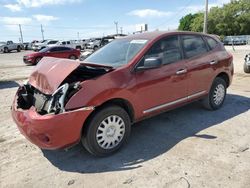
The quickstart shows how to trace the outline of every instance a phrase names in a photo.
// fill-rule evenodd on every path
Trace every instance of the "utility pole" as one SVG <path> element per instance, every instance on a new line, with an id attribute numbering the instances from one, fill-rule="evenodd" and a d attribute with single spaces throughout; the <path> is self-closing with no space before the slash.
<path id="1" fill-rule="evenodd" d="M 22 31 L 21 24 L 19 24 L 19 27 L 21 39 L 21 43 L 23 43 L 23 38 Z"/>
<path id="2" fill-rule="evenodd" d="M 114 23 L 116 26 L 116 34 L 118 34 L 118 22 L 116 20 Z"/>
<path id="3" fill-rule="evenodd" d="M 120 27 L 120 34 L 124 33 L 123 32 L 123 27 Z"/>
<path id="4" fill-rule="evenodd" d="M 207 28 L 208 14 L 208 0 L 205 0 L 205 6 L 204 19 L 203 33 L 207 33 Z"/>
<path id="5" fill-rule="evenodd" d="M 44 32 L 42 24 L 41 23 L 41 28 L 42 38 L 44 41 Z"/>
<path id="6" fill-rule="evenodd" d="M 77 34 L 78 40 L 80 40 L 79 33 L 78 31 Z"/>

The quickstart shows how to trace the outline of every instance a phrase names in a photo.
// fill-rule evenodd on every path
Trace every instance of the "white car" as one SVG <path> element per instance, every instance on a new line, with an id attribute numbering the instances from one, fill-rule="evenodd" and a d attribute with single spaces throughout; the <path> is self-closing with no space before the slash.
<path id="1" fill-rule="evenodd" d="M 81 50 L 85 48 L 83 47 L 81 42 L 76 41 L 72 40 L 67 40 L 69 41 L 62 41 L 58 44 L 66 47 L 71 47 L 72 48 Z"/>
<path id="2" fill-rule="evenodd" d="M 13 50 L 16 50 L 18 52 L 22 51 L 20 50 L 23 49 L 23 45 L 20 43 L 15 43 L 12 41 L 8 41 L 6 42 L 0 42 L 0 51 L 5 53 L 9 52 Z"/>
<path id="3" fill-rule="evenodd" d="M 57 40 L 44 40 L 39 43 L 36 43 L 33 47 L 33 49 L 34 51 L 38 51 L 42 49 L 47 47 L 49 45 L 54 45 L 60 41 Z"/>

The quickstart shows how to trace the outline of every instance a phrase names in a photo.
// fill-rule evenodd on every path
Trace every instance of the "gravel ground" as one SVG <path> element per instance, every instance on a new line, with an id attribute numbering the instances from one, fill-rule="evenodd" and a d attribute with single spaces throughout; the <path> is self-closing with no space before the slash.
<path id="1" fill-rule="evenodd" d="M 199 103 L 194 103 L 138 123 L 133 126 L 131 138 L 128 144 L 117 153 L 107 158 L 96 158 L 90 155 L 79 145 L 68 150 L 46 151 L 38 148 L 27 141 L 18 131 L 10 116 L 10 106 L 18 86 L 29 74 L 33 67 L 22 64 L 22 55 L 27 52 L 4 54 L 0 54 L 0 163 L 0 187 L 37 187 L 120 187 L 170 187 L 175 188 L 182 187 L 237 187 L 248 188 L 250 184 L 250 125 L 250 89 L 249 85 L 250 75 L 243 74 L 243 59 L 246 53 L 250 53 L 250 46 L 239 46 L 233 51 L 231 46 L 226 48 L 234 55 L 235 69 L 235 74 L 232 86 L 228 89 L 228 95 L 224 105 L 220 110 L 211 112 L 203 109 Z"/>

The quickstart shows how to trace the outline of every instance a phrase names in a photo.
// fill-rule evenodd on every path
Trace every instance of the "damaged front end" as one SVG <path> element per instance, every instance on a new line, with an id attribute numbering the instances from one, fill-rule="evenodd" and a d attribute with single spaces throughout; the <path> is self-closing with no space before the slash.
<path id="1" fill-rule="evenodd" d="M 12 117 L 21 133 L 30 141 L 41 148 L 48 149 L 54 149 L 65 148 L 79 142 L 82 131 L 82 127 L 89 115 L 93 112 L 94 108 L 93 106 L 84 106 L 67 109 L 65 107 L 73 97 L 76 97 L 78 92 L 84 89 L 84 81 L 91 79 L 94 79 L 109 72 L 112 69 L 105 67 L 98 67 L 87 64 L 81 64 L 74 61 L 52 58 L 44 59 L 37 66 L 26 84 L 20 86 L 15 97 L 12 108 Z"/>
<path id="2" fill-rule="evenodd" d="M 30 79 L 27 83 L 20 87 L 17 93 L 17 104 L 16 108 L 19 109 L 27 110 L 33 107 L 35 108 L 37 113 L 41 115 L 50 114 L 57 114 L 65 112 L 65 106 L 71 97 L 81 89 L 81 83 L 86 80 L 93 79 L 97 77 L 105 74 L 110 71 L 111 71 L 111 67 L 93 66 L 89 64 L 82 64 L 73 62 L 69 60 L 63 60 L 55 58 L 44 58 L 37 66 L 31 75 Z"/>
<path id="3" fill-rule="evenodd" d="M 58 114 L 64 112 L 65 112 L 65 105 L 70 98 L 78 91 L 80 90 L 81 86 L 80 87 L 80 82 L 76 82 L 70 84 L 66 83 L 61 86 L 51 95 L 45 94 L 40 91 L 31 85 L 30 84 L 26 84 L 20 87 L 18 92 L 17 93 L 17 109 L 29 110 L 32 106 L 34 106 L 38 114 L 42 115 L 54 113 L 52 114 Z"/>

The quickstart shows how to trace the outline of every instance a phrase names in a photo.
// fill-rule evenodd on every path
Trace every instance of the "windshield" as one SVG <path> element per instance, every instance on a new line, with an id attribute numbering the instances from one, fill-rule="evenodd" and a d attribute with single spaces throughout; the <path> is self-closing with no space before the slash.
<path id="1" fill-rule="evenodd" d="M 117 67 L 127 64 L 146 44 L 149 41 L 145 40 L 139 40 L 124 39 L 120 40 L 115 40 L 108 44 L 85 59 L 85 61 L 96 64 L 100 64 L 108 66 Z"/>
<path id="2" fill-rule="evenodd" d="M 43 53 L 48 51 L 50 49 L 48 48 L 44 48 L 39 51 L 39 52 Z"/>
<path id="3" fill-rule="evenodd" d="M 49 42 L 47 43 L 49 44 L 55 44 L 59 41 L 51 41 Z"/>

